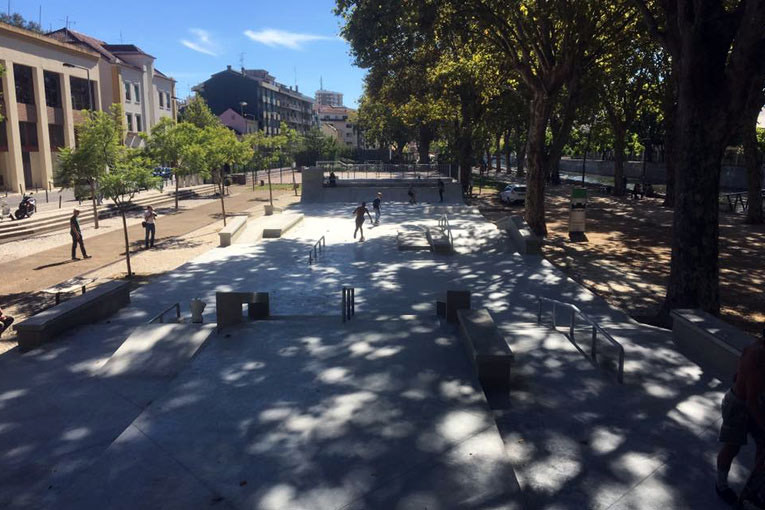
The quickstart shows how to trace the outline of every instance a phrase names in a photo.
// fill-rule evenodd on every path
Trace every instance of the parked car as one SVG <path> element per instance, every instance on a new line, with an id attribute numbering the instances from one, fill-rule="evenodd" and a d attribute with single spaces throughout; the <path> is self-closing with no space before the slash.
<path id="1" fill-rule="evenodd" d="M 526 185 L 509 184 L 503 191 L 501 191 L 499 195 L 502 202 L 509 204 L 517 202 L 525 202 L 526 192 Z"/>

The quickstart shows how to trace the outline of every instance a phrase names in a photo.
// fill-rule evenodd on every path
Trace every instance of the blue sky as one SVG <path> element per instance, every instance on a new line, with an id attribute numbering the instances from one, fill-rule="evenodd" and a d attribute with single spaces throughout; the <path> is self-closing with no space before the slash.
<path id="1" fill-rule="evenodd" d="M 346 106 L 354 106 L 361 93 L 364 71 L 352 65 L 348 44 L 338 37 L 340 21 L 332 12 L 333 0 L 188 0 L 184 1 L 174 0 L 11 0 L 11 11 L 18 12 L 28 19 L 37 21 L 42 7 L 42 25 L 45 30 L 62 28 L 68 15 L 71 29 L 90 35 L 110 43 L 133 43 L 157 58 L 156 67 L 177 79 L 178 95 L 184 97 L 192 86 L 230 65 L 239 69 L 241 57 L 246 68 L 265 68 L 280 82 L 289 85 L 298 84 L 301 92 L 313 96 L 319 85 L 321 75 L 326 89 L 344 92 Z M 7 0 L 0 3 L 0 8 L 7 9 Z"/>

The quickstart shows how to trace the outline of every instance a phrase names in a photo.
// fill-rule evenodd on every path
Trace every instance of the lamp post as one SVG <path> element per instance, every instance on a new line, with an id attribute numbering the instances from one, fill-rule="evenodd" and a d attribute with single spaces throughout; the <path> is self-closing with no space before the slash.
<path id="1" fill-rule="evenodd" d="M 76 68 L 81 69 L 86 71 L 87 83 L 88 96 L 88 100 L 89 110 L 93 111 L 93 103 L 92 98 L 91 83 L 89 75 L 89 68 L 88 68 L 74 64 L 68 63 L 64 63 L 63 66 L 69 68 Z"/>
<path id="2" fill-rule="evenodd" d="M 583 125 L 581 128 L 587 135 L 582 165 L 582 185 L 586 184 L 585 183 L 586 169 L 586 164 L 587 154 L 589 149 L 591 132 L 591 125 Z"/>
<path id="3" fill-rule="evenodd" d="M 240 108 L 240 113 L 244 123 L 243 132 L 244 130 L 243 135 L 247 130 L 247 126 L 246 119 L 244 115 L 244 108 L 249 104 L 245 101 L 241 101 L 239 102 Z"/>

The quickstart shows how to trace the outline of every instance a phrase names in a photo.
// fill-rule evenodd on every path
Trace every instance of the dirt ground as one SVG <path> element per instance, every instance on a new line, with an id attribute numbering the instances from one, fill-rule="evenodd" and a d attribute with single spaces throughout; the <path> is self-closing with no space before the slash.
<path id="1" fill-rule="evenodd" d="M 586 242 L 571 242 L 568 235 L 568 206 L 572 185 L 549 187 L 546 205 L 549 236 L 544 248 L 545 257 L 575 280 L 641 322 L 656 323 L 656 316 L 665 296 L 670 264 L 672 211 L 661 206 L 660 198 L 633 199 L 628 197 L 612 197 L 590 188 L 587 212 Z M 720 277 L 721 315 L 724 320 L 755 335 L 759 335 L 765 322 L 765 225 L 744 225 L 742 215 L 720 210 Z M 486 190 L 477 200 L 486 217 L 494 219 L 510 214 L 523 214 L 523 206 L 506 206 L 500 203 L 494 190 Z"/>

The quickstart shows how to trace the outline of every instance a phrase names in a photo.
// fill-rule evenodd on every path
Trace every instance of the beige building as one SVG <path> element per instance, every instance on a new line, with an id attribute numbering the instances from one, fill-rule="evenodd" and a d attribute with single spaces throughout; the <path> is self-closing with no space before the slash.
<path id="1" fill-rule="evenodd" d="M 0 125 L 0 189 L 20 193 L 34 187 L 45 188 L 52 184 L 59 147 L 73 146 L 75 142 L 75 125 L 81 121 L 81 110 L 101 104 L 102 98 L 100 92 L 99 55 L 88 49 L 61 42 L 37 33 L 0 23 L 0 60 L 5 70 L 1 79 L 3 121 Z"/>
<path id="2" fill-rule="evenodd" d="M 122 103 L 127 129 L 126 146 L 140 146 L 143 142 L 138 133 L 150 133 L 151 129 L 163 117 L 177 118 L 177 105 L 175 95 L 175 80 L 165 75 L 154 66 L 155 58 L 133 44 L 111 44 L 69 29 L 63 28 L 46 35 L 61 41 L 76 45 L 97 53 L 100 57 L 98 68 L 99 78 L 102 85 L 100 108 L 106 110 L 113 103 Z"/>
<path id="3" fill-rule="evenodd" d="M 355 123 L 355 110 L 345 107 L 326 106 L 316 105 L 315 110 L 317 114 L 321 130 L 325 135 L 334 137 L 341 146 L 352 148 L 358 148 L 362 145 L 359 133 Z"/>

